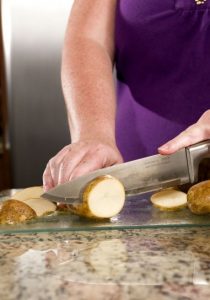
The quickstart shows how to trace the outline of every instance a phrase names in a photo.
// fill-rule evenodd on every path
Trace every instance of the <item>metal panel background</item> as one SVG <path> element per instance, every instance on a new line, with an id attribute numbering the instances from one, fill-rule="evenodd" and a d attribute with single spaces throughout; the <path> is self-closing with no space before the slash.
<path id="1" fill-rule="evenodd" d="M 67 20 L 73 0 L 2 0 L 2 21 L 7 83 L 8 95 L 9 117 L 9 143 L 11 147 L 12 158 L 13 186 L 16 188 L 42 184 L 42 174 L 48 160 L 60 149 L 65 145 L 70 142 L 70 135 L 68 130 L 67 119 L 60 81 L 60 73 L 61 51 Z"/>

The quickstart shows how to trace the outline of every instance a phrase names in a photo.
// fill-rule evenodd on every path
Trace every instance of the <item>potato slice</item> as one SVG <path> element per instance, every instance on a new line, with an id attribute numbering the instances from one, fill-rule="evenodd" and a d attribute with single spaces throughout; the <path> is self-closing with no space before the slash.
<path id="1" fill-rule="evenodd" d="M 190 188 L 187 194 L 187 198 L 188 206 L 192 213 L 197 214 L 205 214 L 210 213 L 210 180 L 206 180 L 206 181 L 201 182 L 194 185 Z"/>
<path id="2" fill-rule="evenodd" d="M 33 218 L 40 217 L 47 214 L 54 212 L 56 209 L 56 205 L 48 200 L 41 198 L 37 198 L 33 199 L 28 199 L 24 201 L 17 200 L 15 199 L 10 199 L 4 202 L 1 208 L 0 213 L 0 223 L 3 224 L 9 224 L 20 223 L 29 220 Z"/>
<path id="3" fill-rule="evenodd" d="M 155 207 L 156 207 L 162 210 L 171 211 L 179 210 L 187 205 L 187 194 L 183 192 L 172 188 L 168 188 L 160 191 L 156 193 L 151 196 L 151 201 Z"/>
<path id="4" fill-rule="evenodd" d="M 29 206 L 36 212 L 36 216 L 38 217 L 54 212 L 56 209 L 56 205 L 50 201 L 46 199 L 42 198 L 31 198 L 33 199 L 28 199 L 24 201 L 23 202 Z"/>
<path id="5" fill-rule="evenodd" d="M 87 217 L 92 218 L 110 218 L 118 214 L 122 209 L 124 205 L 125 201 L 125 192 L 124 187 L 120 181 L 116 178 L 112 176 L 108 175 L 103 175 L 105 176 L 100 176 L 94 179 L 86 185 L 84 189 L 81 194 L 82 200 L 82 204 L 68 205 L 69 210 L 74 213 L 78 215 Z"/>
<path id="6" fill-rule="evenodd" d="M 24 222 L 24 221 L 29 220 L 36 217 L 36 212 L 29 206 L 23 202 L 22 202 L 18 200 L 11 199 L 4 202 L 3 203 L 0 212 L 0 224 L 12 224 Z"/>
<path id="7" fill-rule="evenodd" d="M 17 200 L 24 201 L 28 199 L 35 198 L 40 198 L 43 193 L 44 193 L 43 188 L 42 186 L 34 186 L 36 187 L 31 187 L 23 189 L 24 190 L 19 191 L 12 196 L 13 199 Z"/>

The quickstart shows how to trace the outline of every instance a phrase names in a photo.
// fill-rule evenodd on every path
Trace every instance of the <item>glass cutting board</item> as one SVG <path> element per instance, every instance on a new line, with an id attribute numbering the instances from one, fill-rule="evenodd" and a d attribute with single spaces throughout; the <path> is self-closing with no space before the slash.
<path id="1" fill-rule="evenodd" d="M 163 212 L 153 206 L 150 201 L 151 192 L 148 194 L 131 196 L 126 199 L 126 203 L 124 208 L 120 214 L 108 220 L 97 221 L 84 218 L 68 213 L 61 213 L 57 212 L 51 215 L 29 221 L 27 223 L 12 225 L 0 225 L 0 234 L 7 233 L 14 233 L 23 232 L 27 233 L 42 232 L 65 231 L 82 231 L 103 230 L 126 229 L 136 229 L 168 227 L 172 227 L 177 226 L 181 227 L 204 226 L 210 226 L 210 214 L 201 216 L 195 215 L 193 214 L 186 208 L 176 212 Z M 5 200 L 9 197 L 0 193 L 0 202 Z M 10 195 L 16 191 L 12 189 Z"/>

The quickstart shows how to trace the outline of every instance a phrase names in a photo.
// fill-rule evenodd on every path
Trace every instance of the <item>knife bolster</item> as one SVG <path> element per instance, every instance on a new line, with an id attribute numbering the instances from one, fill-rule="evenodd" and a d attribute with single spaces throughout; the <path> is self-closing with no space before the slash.
<path id="1" fill-rule="evenodd" d="M 201 161 L 205 158 L 210 158 L 210 140 L 207 140 L 193 145 L 188 147 L 186 147 L 186 152 L 188 164 L 190 180 L 191 183 L 197 182 L 198 180 L 198 175 L 199 165 Z"/>

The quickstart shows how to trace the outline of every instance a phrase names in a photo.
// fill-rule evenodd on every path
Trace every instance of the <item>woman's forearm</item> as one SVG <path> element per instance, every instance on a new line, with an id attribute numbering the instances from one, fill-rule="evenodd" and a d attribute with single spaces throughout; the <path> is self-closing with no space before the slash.
<path id="1" fill-rule="evenodd" d="M 71 132 L 72 141 L 74 142 L 84 138 L 91 138 L 103 134 L 109 134 L 114 140 L 115 114 L 115 94 L 114 83 L 112 73 L 112 61 L 110 56 L 104 48 L 97 42 L 89 38 L 81 37 L 74 37 L 69 39 L 68 40 L 64 48 L 62 68 L 62 84 L 68 115 L 69 124 Z"/>
<path id="2" fill-rule="evenodd" d="M 113 68 L 114 46 L 114 25 L 116 0 L 106 0 L 106 2 L 97 0 L 75 0 L 69 20 L 66 35 L 62 59 L 62 85 L 67 109 L 69 124 L 71 132 L 72 141 L 75 142 L 82 139 L 95 139 L 106 135 L 114 140 L 115 126 L 115 92 L 112 72 Z M 103 14 L 99 13 L 103 10 Z"/>

